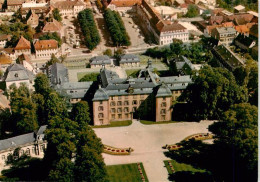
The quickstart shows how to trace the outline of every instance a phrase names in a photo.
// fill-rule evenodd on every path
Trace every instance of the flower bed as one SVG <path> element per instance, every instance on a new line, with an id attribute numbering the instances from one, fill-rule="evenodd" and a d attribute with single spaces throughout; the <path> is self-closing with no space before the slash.
<path id="1" fill-rule="evenodd" d="M 140 163 L 137 163 L 139 173 L 140 173 L 141 179 L 143 182 L 147 181 L 145 179 L 145 177 L 142 170 L 141 165 Z"/>
<path id="2" fill-rule="evenodd" d="M 200 140 L 204 140 L 213 139 L 213 135 L 209 133 L 200 133 L 198 134 L 194 134 L 189 136 L 184 139 L 185 140 L 187 141 L 191 139 Z M 177 144 L 174 144 L 170 145 L 166 145 L 162 147 L 169 150 L 177 150 L 181 148 L 182 148 L 182 146 Z"/>
<path id="3" fill-rule="evenodd" d="M 104 145 L 103 152 L 107 154 L 116 155 L 130 155 L 131 153 L 131 152 L 135 151 L 131 148 L 117 148 L 106 145 Z"/>

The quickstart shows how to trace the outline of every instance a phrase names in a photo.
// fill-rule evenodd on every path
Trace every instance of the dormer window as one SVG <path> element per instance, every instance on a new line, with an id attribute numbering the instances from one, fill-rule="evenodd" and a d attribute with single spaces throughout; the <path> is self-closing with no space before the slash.
<path id="1" fill-rule="evenodd" d="M 16 74 L 13 76 L 18 77 L 18 73 L 14 73 Z"/>

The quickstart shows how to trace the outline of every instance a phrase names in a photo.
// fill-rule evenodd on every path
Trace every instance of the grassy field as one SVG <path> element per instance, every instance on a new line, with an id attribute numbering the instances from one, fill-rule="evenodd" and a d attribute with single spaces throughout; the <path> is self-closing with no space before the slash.
<path id="1" fill-rule="evenodd" d="M 126 70 L 127 77 L 128 76 L 132 76 L 134 78 L 138 77 L 138 75 L 140 71 L 140 69 L 133 69 L 129 70 Z"/>
<path id="2" fill-rule="evenodd" d="M 124 121 L 112 121 L 110 125 L 95 126 L 92 126 L 92 128 L 102 128 L 115 127 L 128 126 L 132 124 L 132 121 L 131 120 L 128 120 Z"/>
<path id="3" fill-rule="evenodd" d="M 137 164 L 135 162 L 134 164 L 130 164 L 118 165 L 107 166 L 107 170 L 110 182 L 142 182 L 140 173 L 139 173 Z M 148 180 L 142 164 L 141 165 L 141 166 L 144 176 L 146 180 L 147 182 Z"/>
<path id="4" fill-rule="evenodd" d="M 92 72 L 94 73 L 86 72 L 81 72 L 77 73 L 77 76 L 78 80 L 79 80 L 85 76 L 86 75 L 91 75 L 92 74 L 99 75 L 99 72 Z M 93 80 L 88 80 L 91 81 Z"/>
<path id="5" fill-rule="evenodd" d="M 141 123 L 146 125 L 157 124 L 164 124 L 175 123 L 179 123 L 179 121 L 163 121 L 159 122 L 151 121 L 144 120 L 140 120 Z"/>
<path id="6" fill-rule="evenodd" d="M 205 172 L 207 171 L 202 169 L 197 169 L 190 165 L 183 163 L 179 163 L 173 160 L 170 160 L 175 171 L 175 172 L 182 171 L 198 172 L 202 173 Z M 168 163 L 168 159 L 167 161 L 164 161 L 165 167 L 166 167 L 169 174 L 172 174 L 172 171 Z"/>

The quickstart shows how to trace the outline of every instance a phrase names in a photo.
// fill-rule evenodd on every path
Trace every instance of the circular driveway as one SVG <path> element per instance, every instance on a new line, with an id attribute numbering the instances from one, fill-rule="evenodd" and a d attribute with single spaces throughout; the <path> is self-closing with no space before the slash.
<path id="1" fill-rule="evenodd" d="M 142 162 L 150 182 L 157 182 L 168 181 L 168 174 L 167 170 L 164 166 L 163 160 L 169 159 L 162 153 L 167 150 L 161 148 L 166 144 L 173 144 L 179 142 L 189 135 L 197 133 L 208 133 L 208 126 L 214 122 L 212 121 L 201 121 L 200 123 L 194 122 L 187 122 L 166 124 L 162 124 L 144 125 L 134 119 L 132 125 L 124 127 L 98 128 L 94 129 L 97 135 L 97 136 L 101 138 L 103 143 L 114 147 L 125 148 L 130 147 L 134 149 L 131 155 L 123 156 L 119 156 L 104 154 L 103 155 L 106 165 L 110 165 L 123 164 L 131 163 Z"/>

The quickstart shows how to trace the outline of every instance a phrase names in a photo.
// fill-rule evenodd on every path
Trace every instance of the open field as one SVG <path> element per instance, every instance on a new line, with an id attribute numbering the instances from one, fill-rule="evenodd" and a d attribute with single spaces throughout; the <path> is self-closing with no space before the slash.
<path id="1" fill-rule="evenodd" d="M 142 182 L 140 174 L 138 170 L 138 167 L 136 163 L 132 164 L 115 165 L 107 166 L 107 170 L 110 182 Z M 144 168 L 141 162 L 141 167 L 146 181 L 148 181 Z"/>
<path id="2" fill-rule="evenodd" d="M 173 169 L 176 171 L 174 172 L 183 171 L 197 172 L 201 172 L 202 173 L 206 171 L 202 169 L 197 169 L 192 166 L 188 164 L 183 163 L 179 163 L 173 160 L 167 160 L 165 162 L 164 160 L 165 167 L 166 167 L 169 174 L 172 174 L 173 173 L 168 163 L 168 161 L 169 161 L 172 163 Z"/>

